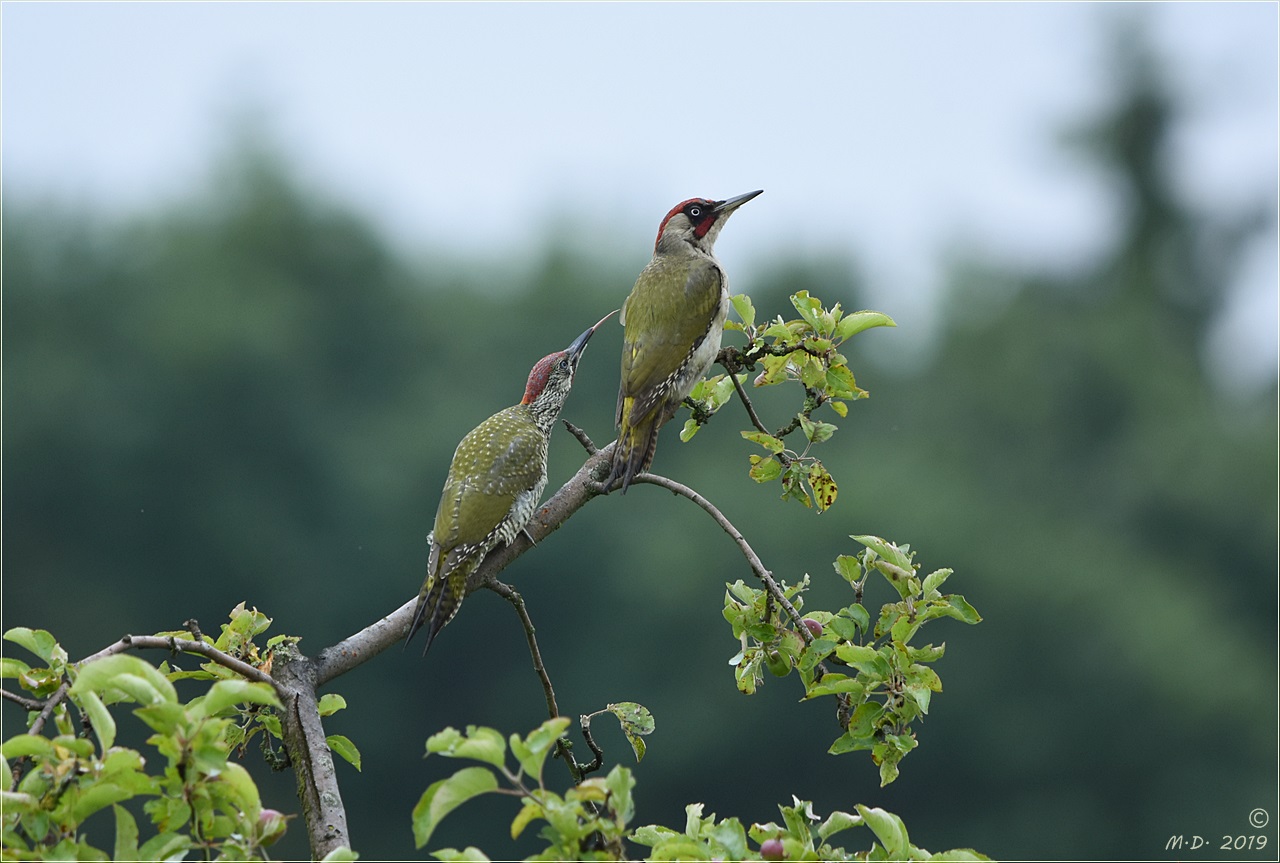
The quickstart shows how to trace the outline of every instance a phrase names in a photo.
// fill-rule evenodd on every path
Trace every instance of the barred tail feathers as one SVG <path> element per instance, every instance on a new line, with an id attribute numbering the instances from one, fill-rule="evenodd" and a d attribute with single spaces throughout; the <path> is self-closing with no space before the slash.
<path id="1" fill-rule="evenodd" d="M 428 568 L 429 574 L 420 593 L 413 620 L 406 636 L 406 646 L 420 628 L 426 627 L 423 655 L 425 656 L 437 635 L 457 614 L 465 594 L 466 578 L 473 567 L 459 566 L 460 561 L 446 559 L 444 569 L 449 571 L 432 573 L 438 560 L 439 548 L 433 548 Z"/>
<path id="2" fill-rule="evenodd" d="M 624 494 L 636 475 L 649 469 L 654 459 L 659 430 L 664 418 L 658 410 L 634 423 L 631 415 L 634 405 L 634 399 L 626 398 L 619 412 L 621 426 L 617 444 L 614 451 L 611 472 L 605 487 L 612 487 L 616 481 L 621 481 L 621 490 Z"/>

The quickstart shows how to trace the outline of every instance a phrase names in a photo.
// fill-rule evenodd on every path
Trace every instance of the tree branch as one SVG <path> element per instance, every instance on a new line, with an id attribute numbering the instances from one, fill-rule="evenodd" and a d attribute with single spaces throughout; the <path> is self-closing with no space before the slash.
<path id="1" fill-rule="evenodd" d="M 758 416 L 751 401 L 737 378 L 736 373 L 730 372 L 729 375 L 734 385 L 735 389 L 743 404 L 753 425 L 761 432 L 765 434 L 770 434 Z"/>
<path id="2" fill-rule="evenodd" d="M 570 480 L 538 508 L 526 528 L 527 536 L 522 532 L 508 545 L 493 549 L 467 581 L 467 594 L 485 586 L 515 560 L 557 529 L 588 501 L 600 494 L 599 486 L 607 474 L 615 444 L 611 443 L 589 457 Z M 416 596 L 394 612 L 336 644 L 320 651 L 315 658 L 317 686 L 321 686 L 369 660 L 403 638 L 411 621 L 416 602 Z"/>
<path id="3" fill-rule="evenodd" d="M 19 705 L 28 711 L 35 711 L 42 710 L 45 706 L 45 702 L 40 700 L 28 698 L 0 688 L 0 697 L 10 701 Z"/>
<path id="4" fill-rule="evenodd" d="M 740 531 L 712 504 L 703 496 L 687 486 L 663 476 L 650 473 L 641 473 L 634 478 L 632 482 L 653 484 L 666 489 L 693 502 L 709 514 L 716 522 L 736 543 L 756 576 L 762 581 L 769 593 L 785 610 L 794 623 L 796 630 L 808 644 L 812 642 L 812 635 L 803 624 L 799 614 Z"/>
<path id="5" fill-rule="evenodd" d="M 521 595 L 510 586 L 495 577 L 486 582 L 485 586 L 497 593 L 512 604 L 520 619 L 525 632 L 534 669 L 543 687 L 549 716 L 553 719 L 559 717 L 560 713 L 552 683 L 545 668 L 536 639 L 536 631 Z M 565 762 L 575 783 L 581 783 L 586 774 L 582 766 L 573 758 L 570 744 L 562 735 L 557 741 L 557 753 Z"/>
<path id="6" fill-rule="evenodd" d="M 277 682 L 262 670 L 223 651 L 204 641 L 196 641 L 168 636 L 137 636 L 125 635 L 117 642 L 81 660 L 77 665 L 81 665 L 98 659 L 132 650 L 159 649 L 199 655 L 233 671 L 250 680 L 266 683 L 278 689 Z"/>
<path id="7" fill-rule="evenodd" d="M 276 673 L 278 691 L 284 708 L 281 717 L 282 734 L 296 778 L 299 799 L 302 805 L 307 827 L 312 859 L 319 860 L 340 847 L 350 847 L 345 810 L 340 793 L 333 759 L 319 713 L 316 691 L 318 685 L 315 661 L 299 655 L 281 662 Z"/>

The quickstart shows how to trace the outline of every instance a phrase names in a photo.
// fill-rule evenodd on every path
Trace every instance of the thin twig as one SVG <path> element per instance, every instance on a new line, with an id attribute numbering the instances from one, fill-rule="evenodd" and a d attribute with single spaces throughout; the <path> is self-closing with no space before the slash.
<path id="1" fill-rule="evenodd" d="M 81 660 L 77 665 L 81 666 L 92 661 L 131 650 L 160 649 L 199 655 L 233 671 L 250 680 L 265 683 L 277 688 L 277 681 L 260 669 L 223 651 L 204 641 L 196 641 L 169 636 L 136 636 L 126 635 L 117 642 Z"/>
<path id="2" fill-rule="evenodd" d="M 131 650 L 160 649 L 201 655 L 254 681 L 267 683 L 278 689 L 276 682 L 268 675 L 259 669 L 232 656 L 203 641 L 193 641 L 167 636 L 136 636 L 126 635 L 115 643 L 74 663 L 79 667 L 96 660 Z M 43 704 L 43 708 L 28 730 L 28 734 L 39 734 L 57 706 L 66 696 L 70 685 L 65 681 Z"/>
<path id="3" fill-rule="evenodd" d="M 581 765 L 584 773 L 594 772 L 603 766 L 603 751 L 595 741 L 590 730 L 590 720 L 592 715 L 580 715 L 580 727 L 585 741 L 593 754 L 593 761 L 585 765 Z"/>
<path id="4" fill-rule="evenodd" d="M 35 711 L 42 710 L 45 706 L 45 702 L 40 700 L 28 698 L 0 688 L 0 697 L 17 704 L 29 711 Z"/>
<path id="5" fill-rule="evenodd" d="M 498 594 L 511 603 L 519 617 L 524 629 L 534 669 L 543 687 L 549 716 L 554 719 L 560 716 L 554 688 L 544 665 L 536 639 L 535 629 L 522 597 L 515 589 L 494 577 L 487 581 L 484 586 Z M 586 774 L 600 768 L 598 762 L 595 767 L 580 765 L 572 755 L 571 746 L 564 736 L 557 739 L 557 753 L 566 763 L 575 783 L 581 783 Z"/>
<path id="6" fill-rule="evenodd" d="M 586 432 L 569 421 L 562 419 L 562 422 L 566 428 L 580 443 L 589 455 L 593 455 L 599 450 Z"/>
<path id="7" fill-rule="evenodd" d="M 747 412 L 750 419 L 755 427 L 761 432 L 765 434 L 770 434 L 758 416 L 750 399 L 746 393 L 738 379 L 736 374 L 730 372 L 730 377 L 734 384 L 735 389 Z"/>
<path id="8" fill-rule="evenodd" d="M 70 684 L 65 680 L 46 701 L 43 708 L 29 729 L 28 734 L 39 734 L 42 730 L 43 726 L 52 715 L 57 706 L 65 697 L 69 689 Z"/>
<path id="9" fill-rule="evenodd" d="M 740 531 L 729 521 L 717 507 L 696 491 L 676 481 L 660 475 L 649 473 L 641 473 L 634 478 L 632 482 L 654 484 L 686 498 L 707 512 L 720 527 L 735 541 L 754 573 L 762 582 L 770 594 L 786 611 L 800 634 L 807 644 L 812 642 L 812 635 L 804 625 L 799 614 Z"/>
<path id="10" fill-rule="evenodd" d="M 548 712 L 551 719 L 560 715 L 553 686 L 545 668 L 536 639 L 535 628 L 528 614 L 522 597 L 514 588 L 495 578 L 485 584 L 485 586 L 507 600 L 512 605 L 520 619 L 524 629 L 532 660 L 534 670 L 543 686 Z"/>

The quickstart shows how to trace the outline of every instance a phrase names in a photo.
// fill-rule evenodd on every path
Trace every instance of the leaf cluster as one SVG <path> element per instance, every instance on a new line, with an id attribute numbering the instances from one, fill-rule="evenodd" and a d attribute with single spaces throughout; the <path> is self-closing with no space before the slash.
<path id="1" fill-rule="evenodd" d="M 766 324 L 757 324 L 753 301 L 745 294 L 730 298 L 739 321 L 728 320 L 725 328 L 746 335 L 746 346 L 723 349 L 718 359 L 727 372 L 710 377 L 696 385 L 687 400 L 692 412 L 679 437 L 686 442 L 738 391 L 747 407 L 755 428 L 742 431 L 742 436 L 766 449 L 768 455 L 750 454 L 749 476 L 759 484 L 780 480 L 784 499 L 795 500 L 822 513 L 834 503 L 838 493 L 837 484 L 821 461 L 809 453 L 814 446 L 830 439 L 838 429 L 834 423 L 812 418 L 815 411 L 825 404 L 841 419 L 847 416 L 848 402 L 869 396 L 857 383 L 840 349 L 847 340 L 870 328 L 897 325 L 887 315 L 872 311 L 845 313 L 838 303 L 828 309 L 806 291 L 799 291 L 789 298 L 800 317 L 786 321 L 780 315 Z M 803 388 L 803 404 L 785 424 L 772 431 L 762 425 L 742 387 L 749 373 L 761 369 L 752 384 L 757 388 L 791 382 Z M 785 439 L 799 429 L 804 442 L 793 448 Z"/>
<path id="2" fill-rule="evenodd" d="M 66 697 L 50 713 L 56 732 L 52 738 L 30 732 L 9 738 L 0 748 L 5 773 L 3 839 L 6 859 L 159 860 L 180 858 L 193 849 L 202 849 L 209 860 L 266 860 L 265 848 L 285 833 L 287 817 L 262 806 L 256 785 L 243 765 L 229 760 L 237 718 L 264 706 L 280 706 L 271 685 L 238 679 L 219 679 L 202 694 L 183 703 L 172 682 L 180 673 L 124 653 L 109 655 L 77 667 L 66 662 L 66 654 L 48 631 L 19 628 L 6 631 L 4 638 L 29 649 L 47 664 L 34 670 L 18 659 L 5 658 L 3 672 L 35 695 L 46 695 L 54 681 L 69 679 Z M 133 714 L 154 733 L 146 740 L 159 756 L 160 771 L 147 773 L 147 761 L 138 750 L 116 745 L 117 725 L 111 705 L 134 704 Z M 115 844 L 110 851 L 93 846 L 81 828 L 85 819 L 110 806 L 115 817 Z M 143 841 L 135 816 L 120 803 L 140 798 L 155 833 Z M 81 730 L 73 723 L 68 703 L 81 715 Z M 84 733 L 90 728 L 98 745 Z"/>
<path id="3" fill-rule="evenodd" d="M 823 819 L 814 812 L 812 803 L 793 797 L 793 806 L 778 806 L 784 822 L 755 823 L 745 829 L 737 817 L 717 820 L 715 814 L 703 816 L 704 804 L 697 803 L 686 806 L 686 826 L 683 833 L 662 826 L 650 825 L 635 829 L 631 839 L 652 849 L 646 859 L 655 861 L 702 860 L 880 861 L 889 860 L 936 861 L 980 861 L 990 859 L 969 849 L 956 849 L 935 854 L 911 844 L 905 825 L 898 816 L 887 811 L 858 804 L 855 813 L 836 811 Z M 829 840 L 838 833 L 860 827 L 868 827 L 874 837 L 869 850 L 851 851 L 832 845 Z"/>
<path id="4" fill-rule="evenodd" d="M 548 720 L 525 737 L 513 733 L 507 741 L 493 728 L 468 726 L 464 733 L 449 727 L 427 739 L 426 753 L 479 761 L 483 766 L 466 767 L 428 787 L 413 810 L 413 826 L 416 845 L 423 848 L 445 815 L 465 802 L 484 793 L 506 793 L 520 797 L 522 806 L 509 827 L 513 839 L 518 837 L 534 822 L 545 822 L 538 834 L 548 845 L 528 860 L 621 860 L 626 826 L 635 812 L 631 793 L 635 783 L 630 770 L 618 764 L 606 776 L 586 778 L 562 795 L 547 788 L 542 777 L 545 759 L 570 724 L 569 718 L 559 717 Z M 488 860 L 478 848 L 471 847 L 461 850 L 450 848 L 432 852 L 441 860 Z M 508 745 L 516 766 L 508 766 Z M 508 785 L 500 786 L 499 775 Z"/>
<path id="5" fill-rule="evenodd" d="M 649 847 L 648 860 L 805 860 L 870 861 L 897 860 L 977 861 L 989 859 L 967 848 L 932 854 L 911 844 L 902 819 L 881 809 L 858 805 L 855 813 L 835 812 L 824 819 L 815 814 L 811 803 L 793 797 L 793 806 L 779 806 L 784 822 L 744 825 L 736 817 L 718 820 L 714 814 L 704 816 L 701 802 L 687 806 L 684 832 L 656 824 L 627 828 L 634 811 L 632 792 L 635 782 L 630 770 L 618 765 L 606 776 L 583 780 L 560 796 L 546 788 L 542 776 L 542 764 L 558 738 L 569 725 L 568 718 L 550 719 L 525 737 L 513 734 L 507 741 L 493 728 L 469 726 L 464 733 L 449 727 L 428 739 L 426 752 L 481 762 L 431 784 L 413 811 L 413 819 L 418 848 L 426 844 L 443 817 L 467 801 L 487 792 L 519 795 L 523 804 L 511 823 L 511 836 L 516 838 L 534 821 L 546 822 L 539 834 L 548 846 L 525 860 L 627 860 L 625 840 Z M 831 845 L 830 838 L 843 831 L 867 826 L 873 837 L 868 850 L 852 851 Z M 449 861 L 489 861 L 484 852 L 473 845 L 464 849 L 446 848 L 431 853 L 439 859 Z M 507 744 L 518 765 L 507 766 Z M 500 774 L 509 787 L 499 785 Z"/>
<path id="6" fill-rule="evenodd" d="M 176 665 L 177 655 L 157 667 L 136 656 L 111 650 L 74 664 L 50 632 L 19 627 L 5 632 L 4 639 L 27 649 L 44 663 L 33 665 L 14 657 L 0 657 L 0 677 L 14 680 L 44 708 L 28 712 L 28 733 L 16 735 L 0 746 L 5 774 L 3 829 L 5 859 L 174 859 L 199 848 L 208 859 L 266 860 L 266 849 L 285 833 L 289 817 L 262 806 L 256 786 L 245 767 L 229 758 L 243 755 L 250 740 L 261 731 L 265 759 L 277 770 L 289 765 L 283 749 L 271 744 L 282 737 L 279 697 L 270 683 L 246 680 L 237 671 L 209 659 L 186 671 Z M 297 637 L 276 634 L 259 647 L 254 640 L 271 626 L 270 617 L 237 604 L 216 639 L 201 633 L 193 620 L 187 630 L 157 633 L 158 639 L 199 641 L 268 675 L 275 659 L 296 654 Z M 136 705 L 131 712 L 153 733 L 146 740 L 159 756 L 156 772 L 147 772 L 148 760 L 139 751 L 117 745 L 116 705 Z M 109 806 L 114 810 L 116 839 L 111 854 L 90 844 L 83 829 L 84 820 Z M 345 736 L 328 735 L 330 748 L 360 769 L 360 753 Z M 155 833 L 143 840 L 134 814 L 120 804 L 139 799 Z M 173 684 L 185 680 L 210 682 L 208 688 L 184 702 Z M 330 692 L 318 700 L 321 717 L 346 707 L 343 697 Z M 51 719 L 52 736 L 39 734 Z"/>
<path id="7" fill-rule="evenodd" d="M 899 761 L 918 744 L 911 724 L 929 712 L 933 693 L 942 691 L 941 679 L 931 666 L 945 653 L 945 644 L 917 646 L 912 643 L 921 628 L 930 621 L 947 616 L 972 625 L 981 621 L 980 615 L 960 594 L 942 594 L 939 588 L 953 571 L 940 568 L 921 579 L 911 549 L 871 535 L 851 537 L 866 547 L 857 555 L 840 555 L 832 566 L 853 590 L 853 602 L 837 611 L 810 611 L 800 622 L 786 617 L 765 590 L 747 586 L 741 580 L 726 587 L 724 615 L 741 647 L 730 661 L 739 690 L 750 696 L 764 682 L 763 668 L 780 677 L 795 669 L 805 688 L 804 700 L 828 696 L 838 699 L 837 717 L 844 732 L 830 747 L 831 755 L 868 749 L 885 785 L 897 778 Z M 884 604 L 874 622 L 862 601 L 867 580 L 871 572 L 879 573 L 894 589 L 899 599 Z M 783 590 L 796 610 L 803 608 L 803 594 L 810 582 L 807 574 L 799 584 Z M 828 663 L 844 670 L 828 670 Z"/>

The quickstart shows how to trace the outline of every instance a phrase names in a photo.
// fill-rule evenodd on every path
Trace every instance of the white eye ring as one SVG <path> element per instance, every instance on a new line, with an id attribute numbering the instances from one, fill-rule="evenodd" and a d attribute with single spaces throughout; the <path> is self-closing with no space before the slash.
<path id="1" fill-rule="evenodd" d="M 690 208 L 689 215 L 693 217 L 697 217 L 701 215 L 701 208 L 696 206 Z"/>

